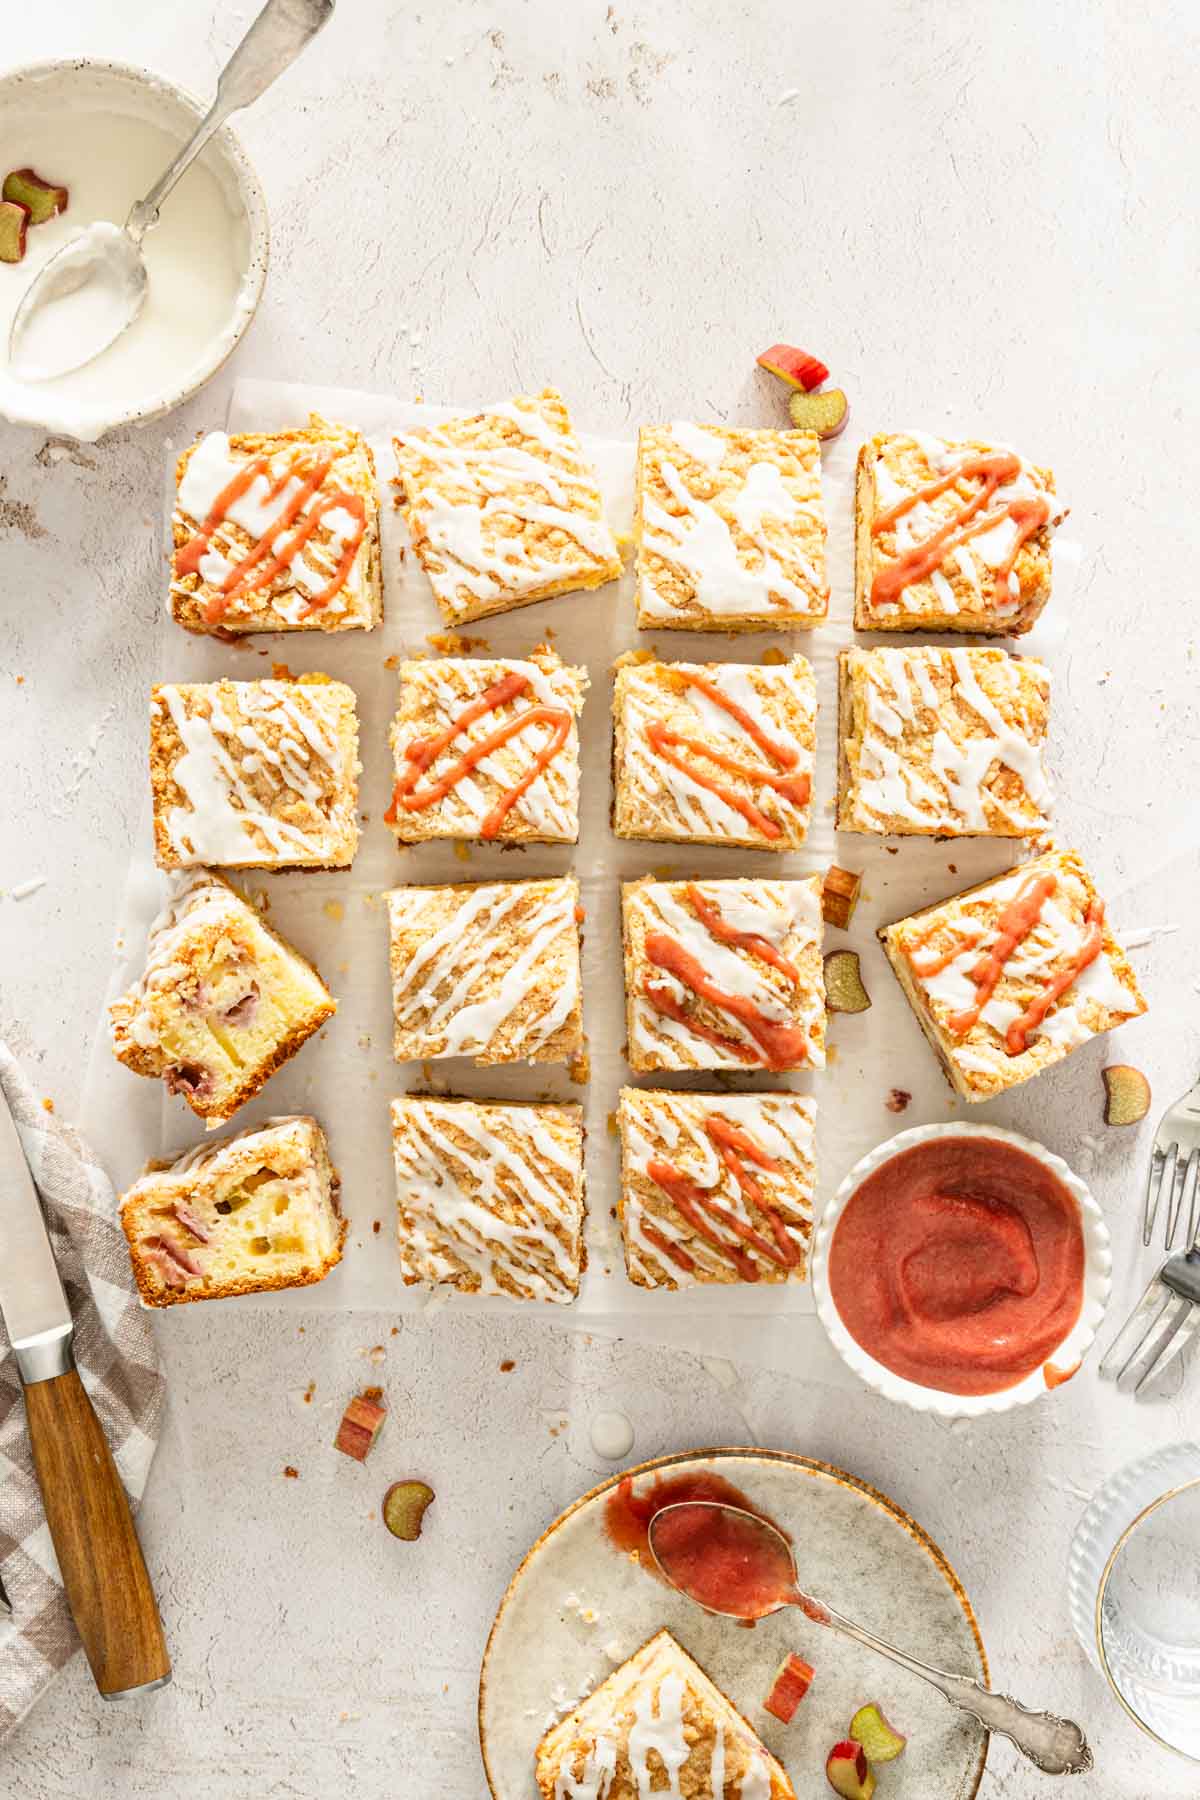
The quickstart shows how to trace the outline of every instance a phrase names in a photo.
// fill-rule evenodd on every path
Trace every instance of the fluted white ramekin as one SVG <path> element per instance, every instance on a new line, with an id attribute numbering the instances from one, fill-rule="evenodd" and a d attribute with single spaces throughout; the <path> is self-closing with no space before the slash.
<path id="1" fill-rule="evenodd" d="M 1021 1135 L 991 1124 L 944 1123 L 911 1128 L 879 1145 L 852 1168 L 824 1210 L 814 1232 L 811 1249 L 811 1279 L 818 1315 L 833 1345 L 849 1368 L 871 1387 L 890 1400 L 917 1410 L 952 1417 L 1000 1413 L 1034 1401 L 1049 1391 L 1043 1365 L 1014 1386 L 998 1392 L 975 1395 L 954 1394 L 908 1381 L 868 1354 L 849 1332 L 834 1303 L 829 1284 L 829 1257 L 834 1231 L 851 1197 L 870 1175 L 900 1153 L 938 1138 L 969 1137 L 988 1139 L 1017 1148 L 1041 1163 L 1062 1183 L 1078 1206 L 1085 1250 L 1084 1291 L 1079 1319 L 1048 1360 L 1058 1369 L 1068 1370 L 1081 1361 L 1094 1340 L 1111 1291 L 1111 1239 L 1100 1209 L 1086 1186 L 1061 1158 Z"/>

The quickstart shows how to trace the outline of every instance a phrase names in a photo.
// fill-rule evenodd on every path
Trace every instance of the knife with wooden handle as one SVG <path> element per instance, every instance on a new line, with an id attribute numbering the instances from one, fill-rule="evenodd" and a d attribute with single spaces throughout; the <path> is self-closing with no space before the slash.
<path id="1" fill-rule="evenodd" d="M 72 1360 L 73 1322 L 55 1263 L 40 1203 L 7 1103 L 0 1092 L 0 1308 L 22 1380 L 34 1463 L 69 1605 L 100 1694 L 111 1701 L 167 1684 L 171 1668 L 156 1602 L 127 1499 L 106 1438 Z"/>

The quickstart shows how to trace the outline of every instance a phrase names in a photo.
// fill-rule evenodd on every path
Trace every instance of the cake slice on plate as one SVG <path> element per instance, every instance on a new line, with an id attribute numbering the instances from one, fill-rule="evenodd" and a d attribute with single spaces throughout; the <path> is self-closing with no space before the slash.
<path id="1" fill-rule="evenodd" d="M 233 1137 L 193 1149 L 170 1164 L 151 1167 L 120 1199 L 120 1218 L 128 1240 L 133 1271 L 144 1302 L 161 1306 L 313 1284 L 323 1279 L 340 1260 L 347 1225 L 338 1212 L 338 1175 L 330 1163 L 325 1136 L 314 1118 L 297 1116 L 274 1119 Z"/>
<path id="2" fill-rule="evenodd" d="M 787 1774 L 732 1703 L 667 1631 L 662 1629 L 543 1737 L 535 1753 L 535 1777 L 541 1800 L 646 1800 L 653 1795 L 689 1796 L 689 1800 L 797 1800 Z"/>
<path id="3" fill-rule="evenodd" d="M 334 1014 L 337 1004 L 314 968 L 266 924 L 257 910 L 217 874 L 205 871 L 180 878 L 177 891 L 151 928 L 145 970 L 139 981 L 109 1007 L 114 1054 L 139 1075 L 162 1079 L 212 1129 L 228 1120 Z"/>

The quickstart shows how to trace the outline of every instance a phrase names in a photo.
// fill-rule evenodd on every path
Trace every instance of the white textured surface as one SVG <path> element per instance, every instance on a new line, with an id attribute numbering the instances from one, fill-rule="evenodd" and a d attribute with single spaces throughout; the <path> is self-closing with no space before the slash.
<path id="1" fill-rule="evenodd" d="M 1198 26 L 1183 6 L 1019 0 L 1003 8 L 763 3 L 753 10 L 691 0 L 636 5 L 507 0 L 407 10 L 380 0 L 346 0 L 318 48 L 241 125 L 273 210 L 274 260 L 263 308 L 233 366 L 244 373 L 398 389 L 459 403 L 553 378 L 588 430 L 617 434 L 640 419 L 698 415 L 760 423 L 780 416 L 775 388 L 752 368 L 753 351 L 784 335 L 817 349 L 846 382 L 859 434 L 890 424 L 991 431 L 1055 462 L 1087 556 L 1072 641 L 1059 655 L 1052 761 L 1065 826 L 1092 860 L 1124 926 L 1180 926 L 1137 953 L 1156 1015 L 988 1114 L 1043 1138 L 1092 1178 L 1115 1235 L 1118 1313 L 1146 1279 L 1134 1214 L 1147 1133 L 1103 1133 L 1096 1072 L 1106 1059 L 1139 1062 L 1164 1103 L 1199 1067 L 1196 812 L 1200 695 L 1194 588 L 1199 387 L 1192 277 L 1197 250 L 1188 161 Z M 99 1793 L 121 1800 L 314 1800 L 340 1788 L 402 1800 L 483 1800 L 474 1735 L 474 1685 L 486 1626 L 510 1568 L 557 1508 L 608 1469 L 588 1441 L 592 1411 L 619 1407 L 635 1424 L 635 1457 L 706 1442 L 757 1441 L 828 1457 L 893 1492 L 942 1543 L 975 1598 L 997 1678 L 1088 1723 L 1105 1800 L 1186 1800 L 1196 1772 L 1156 1751 L 1120 1715 L 1073 1641 L 1064 1595 L 1068 1539 L 1089 1492 L 1128 1457 L 1190 1433 L 1181 1402 L 1134 1411 L 1083 1376 L 1046 1406 L 956 1429 L 845 1390 L 821 1340 L 799 1336 L 791 1374 L 748 1366 L 789 1346 L 747 1344 L 741 1376 L 726 1361 L 577 1338 L 519 1319 L 389 1319 L 224 1317 L 182 1314 L 161 1326 L 174 1403 L 142 1522 L 176 1659 L 175 1687 L 132 1708 L 103 1707 L 78 1662 L 0 1756 L 0 1787 L 16 1800 Z M 144 702 L 161 581 L 157 535 L 163 444 L 222 418 L 230 373 L 166 427 L 63 453 L 36 434 L 0 432 L 0 744 L 5 772 L 0 853 L 0 1026 L 67 1114 L 76 1103 L 141 794 Z M 255 7 L 63 0 L 5 20 L 3 56 L 12 62 L 80 50 L 142 60 L 202 88 Z M 367 1472 L 327 1448 L 345 1397 L 368 1379 L 383 1380 L 395 1413 Z M 418 1546 L 395 1545 L 369 1517 L 387 1479 L 425 1475 L 439 1494 Z M 997 1744 L 982 1793 L 1031 1800 L 1047 1786 Z M 358 1353 L 379 1341 L 387 1355 L 378 1371 Z"/>

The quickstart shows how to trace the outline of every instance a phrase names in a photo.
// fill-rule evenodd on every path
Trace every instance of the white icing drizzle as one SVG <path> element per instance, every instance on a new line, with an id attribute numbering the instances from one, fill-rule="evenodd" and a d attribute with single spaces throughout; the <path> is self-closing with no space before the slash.
<path id="1" fill-rule="evenodd" d="M 1018 725 L 1010 723 L 977 679 L 976 666 L 1003 673 L 1016 708 L 1021 692 L 1019 667 L 1000 652 L 923 648 L 858 652 L 853 665 L 860 678 L 865 720 L 861 726 L 854 810 L 857 819 L 869 827 L 895 816 L 924 830 L 987 833 L 996 815 L 1031 832 L 1044 827 L 1053 798 L 1043 770 L 1040 747 Z M 1008 802 L 985 783 L 997 764 L 1017 775 L 1024 792 Z M 931 676 L 934 669 L 949 675 L 949 694 L 941 701 Z M 1048 679 L 1040 666 L 1025 662 L 1020 668 L 1034 673 L 1044 688 Z M 970 734 L 969 725 L 980 721 L 987 730 Z M 919 718 L 914 698 L 933 718 Z M 914 727 L 911 740 L 905 744 L 905 723 Z M 946 728 L 958 723 L 959 736 Z"/>
<path id="2" fill-rule="evenodd" d="M 244 683 L 222 682 L 199 688 L 160 686 L 155 694 L 168 713 L 183 749 L 168 771 L 189 805 L 166 807 L 159 815 L 174 852 L 183 865 L 298 865 L 329 862 L 348 834 L 355 844 L 356 766 L 348 766 L 338 734 L 339 708 L 348 691 L 339 684 L 301 684 L 269 680 Z M 269 788 L 272 802 L 298 797 L 317 813 L 317 823 L 308 831 L 275 815 L 249 784 L 252 775 Z M 208 718 L 195 709 L 201 695 L 211 704 Z M 260 727 L 268 721 L 278 736 L 273 744 Z"/>
<path id="3" fill-rule="evenodd" d="M 369 482 L 369 467 L 363 454 L 350 448 L 349 434 L 337 433 L 325 444 L 306 443 L 299 448 L 308 463 L 331 454 L 336 458 L 324 484 L 306 499 L 299 512 L 281 530 L 277 527 L 304 484 L 297 475 L 290 476 L 278 493 L 268 499 L 272 485 L 297 459 L 296 449 L 287 445 L 268 458 L 269 473 L 260 473 L 226 509 L 225 519 L 214 528 L 197 572 L 208 590 L 218 590 L 250 547 L 232 526 L 254 542 L 272 536 L 271 555 L 282 554 L 305 515 L 324 502 L 340 481 L 353 493 Z M 273 611 L 294 624 L 300 622 L 309 600 L 329 586 L 347 545 L 360 529 L 360 522 L 346 507 L 329 507 L 317 527 L 270 581 L 228 601 L 222 623 Z M 203 524 L 223 491 L 259 453 L 234 452 L 226 432 L 209 432 L 193 450 L 178 489 L 174 522 L 190 533 Z M 370 610 L 365 589 L 367 564 L 372 548 L 370 531 L 366 529 L 342 585 L 321 610 L 329 615 Z M 183 580 L 173 579 L 170 592 L 185 597 L 190 591 Z M 374 498 L 367 500 L 367 524 L 374 518 Z"/>
<path id="4" fill-rule="evenodd" d="M 738 1800 L 771 1800 L 772 1792 L 772 1782 L 770 1770 L 764 1757 L 758 1749 L 751 1749 L 743 1776 Z"/>
<path id="5" fill-rule="evenodd" d="M 578 1286 L 582 1213 L 582 1139 L 579 1127 L 571 1150 L 564 1148 L 545 1114 L 535 1107 L 499 1106 L 410 1098 L 393 1103 L 393 1138 L 400 1218 L 400 1248 L 405 1271 L 429 1282 L 445 1281 L 465 1268 L 478 1277 L 482 1293 L 518 1292 L 522 1297 L 569 1303 Z"/>
<path id="6" fill-rule="evenodd" d="M 719 433 L 690 422 L 680 420 L 672 423 L 670 427 L 671 436 L 688 457 L 710 470 L 718 468 L 724 461 L 726 450 L 726 442 Z"/>
<path id="7" fill-rule="evenodd" d="M 808 1038 L 808 1062 L 816 1068 L 824 1065 L 823 1051 L 811 1034 L 824 1000 L 823 992 L 788 987 L 786 1000 L 771 982 L 772 967 L 739 948 L 713 938 L 671 883 L 650 883 L 627 892 L 626 905 L 644 916 L 646 931 L 663 930 L 697 959 L 720 991 L 750 999 L 767 1019 L 802 1026 Z M 762 937 L 794 963 L 820 941 L 820 908 L 816 877 L 801 881 L 734 880 L 702 881 L 692 884 L 734 930 Z M 640 993 L 641 981 L 630 1006 L 630 1044 L 662 1068 L 708 1067 L 761 1068 L 764 1062 L 747 1027 L 722 1011 L 721 1034 L 746 1048 L 739 1054 L 711 1042 L 659 1011 Z M 655 985 L 669 990 L 680 1003 L 686 999 L 684 985 L 666 971 L 648 965 L 647 972 Z"/>
<path id="8" fill-rule="evenodd" d="M 719 794 L 657 754 L 645 733 L 648 724 L 670 718 L 674 728 L 717 741 L 719 749 L 767 772 L 779 771 L 738 720 L 690 683 L 679 693 L 664 688 L 659 664 L 630 668 L 622 685 L 625 771 L 634 804 L 653 813 L 655 830 L 683 838 L 708 837 L 763 840 L 746 819 Z M 815 688 L 810 667 L 802 657 L 771 668 L 734 665 L 675 665 L 681 672 L 701 674 L 751 718 L 775 742 L 792 750 L 798 759 L 789 774 L 812 773 L 813 751 L 787 726 L 787 707 L 798 706 L 808 721 L 815 715 Z M 747 788 L 740 778 L 699 756 L 695 766 L 735 792 L 746 792 L 761 813 L 792 832 L 803 829 L 809 810 L 764 782 Z M 678 722 L 677 709 L 684 704 L 696 718 L 694 724 Z M 766 696 L 776 694 L 782 702 L 776 712 L 767 711 Z"/>
<path id="9" fill-rule="evenodd" d="M 601 512 L 598 484 L 574 436 L 560 432 L 537 406 L 511 402 L 491 406 L 480 420 L 503 419 L 520 429 L 524 444 L 474 445 L 453 435 L 453 427 L 430 425 L 396 438 L 395 449 L 415 535 L 423 534 L 434 556 L 421 557 L 440 603 L 457 616 L 473 610 L 457 591 L 462 588 L 477 602 L 530 594 L 542 586 L 578 574 L 581 578 L 618 557 L 614 538 Z M 547 546 L 544 532 L 527 527 L 546 527 L 570 540 Z"/>
<path id="10" fill-rule="evenodd" d="M 678 1674 L 666 1674 L 656 1688 L 645 1690 L 638 1695 L 633 1722 L 629 1729 L 627 1750 L 630 1767 L 637 1785 L 638 1800 L 652 1800 L 656 1794 L 667 1794 L 671 1800 L 681 1800 L 679 1775 L 691 1752 L 684 1733 L 683 1709 L 684 1681 Z M 660 1771 L 666 1775 L 668 1785 L 664 1789 L 656 1777 Z M 650 1760 L 652 1751 L 657 1759 L 653 1766 Z"/>
<path id="11" fill-rule="evenodd" d="M 578 725 L 586 672 L 560 666 L 544 670 L 536 661 L 483 661 L 447 659 L 405 663 L 401 669 L 401 683 L 411 683 L 421 697 L 420 718 L 402 727 L 398 720 L 394 739 L 397 774 L 407 769 L 402 749 L 414 739 L 435 736 L 455 722 L 470 703 L 506 675 L 518 671 L 527 677 L 530 687 L 502 708 L 484 714 L 459 732 L 439 758 L 422 773 L 419 788 L 436 781 L 472 746 L 484 740 L 514 714 L 540 704 L 568 711 L 575 722 L 566 741 L 508 813 L 509 820 L 522 820 L 540 834 L 574 842 L 578 832 L 579 776 Z M 484 758 L 422 816 L 434 816 L 459 835 L 474 836 L 502 792 L 515 787 L 555 732 L 552 723 L 535 721 Z M 489 791 L 480 783 L 481 775 L 497 785 Z"/>
<path id="12" fill-rule="evenodd" d="M 618 1756 L 618 1744 L 612 1739 L 599 1735 L 586 1749 L 582 1767 L 576 1775 L 568 1765 L 560 1768 L 555 1781 L 554 1800 L 605 1800 L 615 1778 Z"/>
<path id="13" fill-rule="evenodd" d="M 546 981 L 546 962 L 554 960 L 556 979 L 543 1009 L 525 1021 L 511 1040 L 511 1057 L 533 1059 L 537 1050 L 554 1036 L 579 1004 L 578 937 L 575 916 L 579 889 L 572 879 L 543 882 L 486 884 L 460 889 L 397 888 L 387 895 L 395 942 L 398 930 L 417 930 L 424 915 L 440 916 L 447 895 L 453 895 L 453 910 L 445 923 L 424 937 L 405 965 L 395 974 L 394 1001 L 397 1027 L 419 1033 L 422 1045 L 410 1053 L 421 1058 L 477 1054 L 488 1049 L 533 989 Z M 525 909 L 515 936 L 513 914 Z"/>
<path id="14" fill-rule="evenodd" d="M 680 1245 L 696 1267 L 688 1270 L 667 1256 L 645 1233 L 646 1208 L 629 1177 L 651 1180 L 648 1164 L 655 1159 L 667 1160 L 699 1188 L 711 1193 L 724 1209 L 771 1241 L 770 1231 L 745 1202 L 741 1189 L 704 1127 L 708 1117 L 724 1117 L 748 1135 L 780 1167 L 772 1171 L 746 1159 L 746 1169 L 762 1191 L 766 1205 L 778 1213 L 788 1236 L 800 1252 L 806 1251 L 808 1235 L 794 1219 L 812 1222 L 815 1102 L 800 1095 L 739 1094 L 717 1097 L 641 1091 L 621 1098 L 623 1157 L 622 1226 L 633 1270 L 654 1284 L 663 1270 L 680 1288 L 730 1276 L 731 1263 L 672 1212 L 651 1211 L 650 1221 L 655 1232 Z M 780 1270 L 739 1237 L 736 1246 L 766 1274 L 778 1276 Z M 724 1222 L 711 1220 L 714 1232 L 735 1242 Z M 659 1197 L 669 1204 L 669 1196 L 660 1190 Z"/>
<path id="15" fill-rule="evenodd" d="M 642 497 L 642 546 L 686 573 L 697 604 L 715 616 L 777 616 L 781 610 L 809 614 L 823 609 L 826 592 L 814 567 L 799 549 L 796 527 L 803 518 L 820 527 L 819 486 L 815 474 L 812 498 L 799 499 L 788 487 L 776 463 L 752 463 L 731 505 L 735 524 L 752 547 L 753 565 L 731 530 L 730 523 L 714 505 L 692 494 L 676 466 L 665 458 L 657 462 L 658 475 L 683 514 L 672 515 L 645 490 Z M 666 618 L 678 612 L 667 591 L 656 588 L 652 571 L 642 566 L 640 608 L 648 616 Z M 792 579 L 780 562 L 781 553 L 801 574 L 803 585 Z"/>

